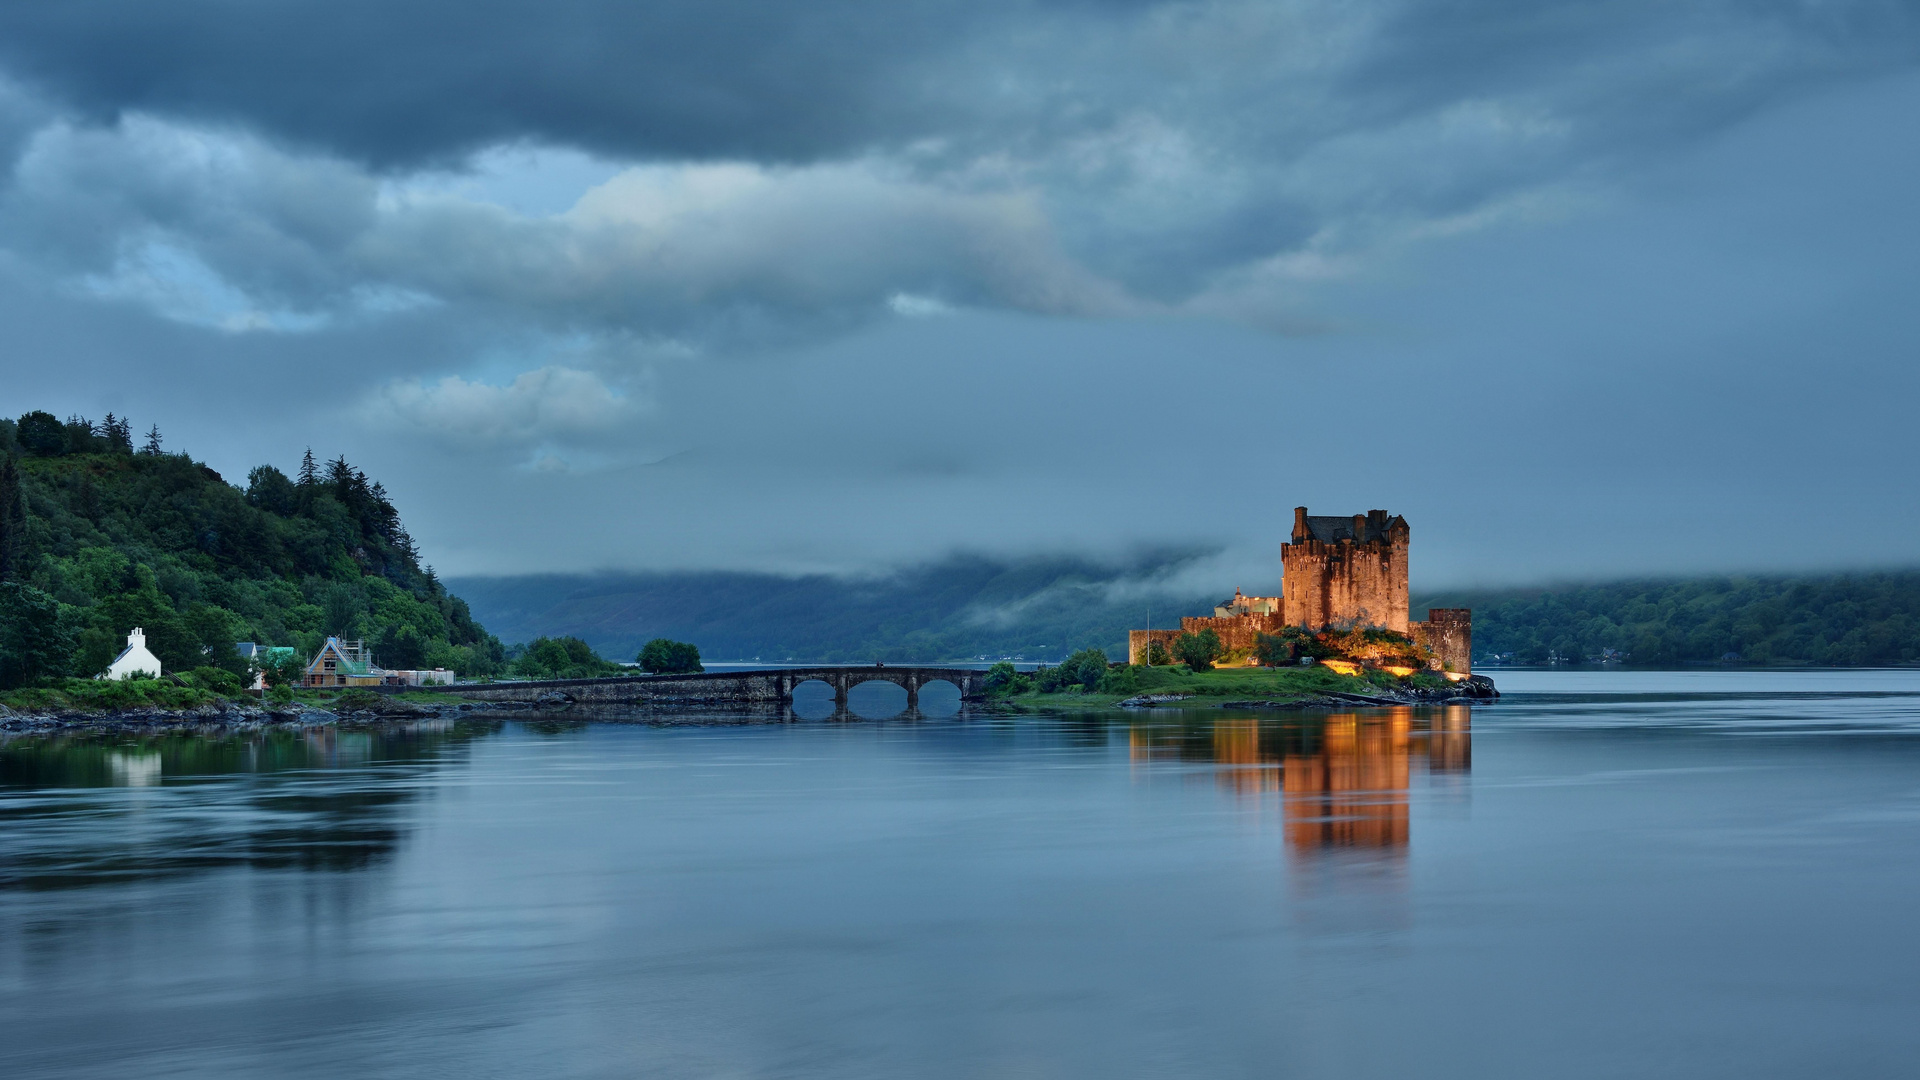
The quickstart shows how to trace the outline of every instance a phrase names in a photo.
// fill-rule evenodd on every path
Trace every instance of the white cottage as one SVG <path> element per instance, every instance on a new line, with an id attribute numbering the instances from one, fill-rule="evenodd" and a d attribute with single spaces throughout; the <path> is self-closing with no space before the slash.
<path id="1" fill-rule="evenodd" d="M 127 646 L 100 678 L 112 680 L 122 680 L 140 677 L 157 678 L 162 672 L 161 662 L 147 649 L 143 629 L 137 627 L 128 635 Z"/>

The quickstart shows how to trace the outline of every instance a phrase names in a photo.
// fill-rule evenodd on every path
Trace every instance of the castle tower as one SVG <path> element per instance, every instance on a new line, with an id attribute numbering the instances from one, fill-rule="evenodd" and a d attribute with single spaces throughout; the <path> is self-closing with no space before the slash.
<path id="1" fill-rule="evenodd" d="M 1404 518 L 1379 509 L 1348 517 L 1310 516 L 1306 507 L 1296 507 L 1291 543 L 1282 544 L 1282 615 L 1284 623 L 1316 630 L 1335 625 L 1369 625 L 1409 633 L 1408 553 L 1410 530 Z"/>

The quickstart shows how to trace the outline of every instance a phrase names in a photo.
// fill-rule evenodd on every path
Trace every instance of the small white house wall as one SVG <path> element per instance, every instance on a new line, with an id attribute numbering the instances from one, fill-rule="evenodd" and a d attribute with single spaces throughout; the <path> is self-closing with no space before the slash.
<path id="1" fill-rule="evenodd" d="M 162 672 L 161 663 L 151 652 L 143 647 L 131 649 L 114 661 L 104 677 L 111 680 L 123 680 L 136 677 L 144 673 L 147 677 L 158 677 Z"/>

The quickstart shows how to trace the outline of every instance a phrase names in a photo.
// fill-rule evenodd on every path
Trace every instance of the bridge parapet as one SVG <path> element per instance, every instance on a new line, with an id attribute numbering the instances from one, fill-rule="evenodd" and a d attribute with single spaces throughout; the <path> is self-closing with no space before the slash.
<path id="1" fill-rule="evenodd" d="M 533 702 L 556 691 L 579 703 L 617 705 L 705 706 L 776 706 L 791 702 L 795 688 L 808 681 L 822 681 L 833 689 L 836 706 L 845 707 L 849 690 L 863 682 L 886 681 L 900 686 L 907 691 L 909 709 L 918 707 L 920 689 L 930 682 L 945 681 L 955 685 L 964 701 L 984 698 L 986 672 L 977 669 L 920 666 L 892 667 L 823 666 L 803 668 L 782 668 L 671 675 L 624 676 L 596 679 L 461 684 L 431 688 L 437 691 L 477 701 Z"/>

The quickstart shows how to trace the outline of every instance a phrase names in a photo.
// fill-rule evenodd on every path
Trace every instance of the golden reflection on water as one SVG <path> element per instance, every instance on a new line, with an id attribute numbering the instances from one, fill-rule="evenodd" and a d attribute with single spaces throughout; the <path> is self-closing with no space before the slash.
<path id="1" fill-rule="evenodd" d="M 1465 774 L 1471 769 L 1471 710 L 1463 705 L 1437 709 L 1408 707 L 1329 714 L 1322 718 L 1253 719 L 1225 717 L 1200 726 L 1135 727 L 1130 736 L 1131 757 L 1140 762 L 1171 759 L 1213 761 L 1217 783 L 1245 801 L 1279 801 L 1287 844 L 1293 849 L 1350 848 L 1400 849 L 1410 843 L 1409 793 L 1413 774 Z"/>

